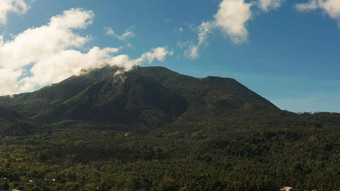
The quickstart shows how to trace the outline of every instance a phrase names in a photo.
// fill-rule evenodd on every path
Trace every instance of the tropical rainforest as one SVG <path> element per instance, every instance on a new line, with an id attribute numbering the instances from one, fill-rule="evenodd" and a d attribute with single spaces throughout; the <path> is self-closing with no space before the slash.
<path id="1" fill-rule="evenodd" d="M 82 190 L 86 191 L 99 190 L 165 190 L 169 191 L 214 190 L 270 191 L 277 190 L 284 186 L 292 186 L 298 190 L 340 190 L 340 113 L 295 113 L 282 110 L 233 79 L 216 77 L 196 78 L 179 74 L 162 67 L 138 67 L 126 72 L 118 72 L 120 68 L 108 66 L 100 69 L 91 70 L 31 93 L 0 97 L 0 190 Z"/>

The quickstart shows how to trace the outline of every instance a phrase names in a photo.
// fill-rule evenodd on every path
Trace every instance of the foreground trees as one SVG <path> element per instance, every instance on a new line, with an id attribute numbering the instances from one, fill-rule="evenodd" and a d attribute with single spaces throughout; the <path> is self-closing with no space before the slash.
<path id="1" fill-rule="evenodd" d="M 198 124 L 197 126 L 189 125 L 184 129 L 185 124 L 169 126 L 157 129 L 137 128 L 126 131 L 112 127 L 94 127 L 76 123 L 71 126 L 48 126 L 33 134 L 14 136 L 4 136 L 0 140 L 0 190 L 18 189 L 23 190 L 134 190 L 276 190 L 285 185 L 291 185 L 298 189 L 339 190 L 340 186 L 339 174 L 340 150 L 340 137 L 339 128 L 334 121 L 330 123 L 323 123 L 317 126 L 310 119 L 304 124 L 300 122 L 310 115 L 301 115 L 299 119 L 281 122 L 265 121 L 255 124 L 248 121 L 234 122 Z"/>

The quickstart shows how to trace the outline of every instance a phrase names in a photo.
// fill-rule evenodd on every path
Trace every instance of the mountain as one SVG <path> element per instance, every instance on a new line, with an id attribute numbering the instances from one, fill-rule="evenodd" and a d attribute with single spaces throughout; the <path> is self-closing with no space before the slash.
<path id="1" fill-rule="evenodd" d="M 298 114 L 281 110 L 267 100 L 233 79 L 216 77 L 196 78 L 179 74 L 162 67 L 137 67 L 127 72 L 121 72 L 120 68 L 107 66 L 103 68 L 89 71 L 84 71 L 82 75 L 72 77 L 34 92 L 0 97 L 0 190 L 93 190 L 164 190 L 168 191 L 209 190 L 258 190 L 267 191 L 278 190 L 284 186 L 292 186 L 298 190 L 340 190 L 339 174 L 340 170 L 340 113 L 306 113 Z"/>
<path id="2" fill-rule="evenodd" d="M 190 121 L 194 120 L 201 121 L 207 119 L 219 120 L 224 118 L 249 116 L 278 115 L 283 112 L 267 100 L 253 92 L 233 79 L 216 77 L 198 78 L 182 75 L 162 67 L 137 67 L 130 71 L 120 74 L 115 74 L 120 68 L 107 66 L 103 68 L 87 72 L 79 76 L 75 76 L 32 93 L 19 94 L 11 98 L 5 97 L 0 98 L 0 106 L 5 107 L 17 112 L 13 115 L 22 116 L 31 121 L 45 124 L 68 120 L 76 120 L 94 123 L 141 124 L 153 127 L 180 120 Z"/>

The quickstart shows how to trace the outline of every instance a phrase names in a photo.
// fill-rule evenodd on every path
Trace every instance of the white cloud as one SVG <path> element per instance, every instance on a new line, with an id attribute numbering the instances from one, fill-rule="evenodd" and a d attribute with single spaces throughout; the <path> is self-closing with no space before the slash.
<path id="1" fill-rule="evenodd" d="M 150 52 L 146 52 L 142 54 L 139 58 L 131 60 L 128 55 L 120 55 L 112 57 L 111 59 L 106 62 L 109 64 L 115 66 L 123 67 L 126 71 L 131 69 L 133 66 L 142 64 L 143 63 L 147 63 L 151 64 L 154 60 L 157 60 L 161 62 L 164 61 L 166 56 L 168 55 L 172 56 L 173 55 L 173 51 L 168 51 L 166 47 L 159 47 L 152 49 Z"/>
<path id="2" fill-rule="evenodd" d="M 200 46 L 206 39 L 208 34 L 212 32 L 212 29 L 216 27 L 214 23 L 212 22 L 202 22 L 200 26 L 198 26 L 198 45 Z"/>
<path id="3" fill-rule="evenodd" d="M 125 32 L 125 33 L 121 35 L 119 39 L 121 40 L 125 40 L 129 38 L 134 37 L 134 33 L 130 31 L 129 31 Z"/>
<path id="4" fill-rule="evenodd" d="M 165 60 L 166 56 L 168 55 L 172 56 L 173 55 L 173 51 L 168 51 L 166 47 L 158 47 L 153 49 L 149 52 L 146 52 L 142 54 L 139 58 L 135 59 L 130 59 L 128 55 L 120 55 L 112 57 L 111 59 L 106 61 L 106 64 L 111 64 L 109 65 L 123 67 L 126 71 L 131 69 L 133 66 L 138 65 L 145 63 L 149 63 L 150 64 L 155 60 L 157 60 L 161 62 Z"/>
<path id="5" fill-rule="evenodd" d="M 7 20 L 8 13 L 11 12 L 17 13 L 20 14 L 24 14 L 29 9 L 29 5 L 27 4 L 25 0 L 1 0 L 0 3 L 0 24 L 6 24 Z"/>
<path id="6" fill-rule="evenodd" d="M 317 0 L 310 0 L 310 2 L 308 3 L 303 3 L 297 4 L 295 5 L 296 9 L 298 9 L 300 11 L 309 11 L 314 10 L 318 8 L 318 4 Z"/>
<path id="7" fill-rule="evenodd" d="M 88 69 L 94 67 L 100 67 L 113 56 L 110 54 L 118 52 L 118 48 L 107 48 L 101 49 L 97 47 L 94 47 L 86 53 L 82 53 L 76 50 L 64 50 L 57 53 L 49 56 L 40 60 L 32 67 L 30 71 L 32 75 L 31 77 L 26 77 L 19 81 L 19 84 L 21 84 L 20 91 L 22 92 L 26 91 L 30 91 L 38 87 L 44 86 L 53 83 L 59 82 L 73 75 L 79 75 L 83 69 Z"/>
<path id="8" fill-rule="evenodd" d="M 106 64 L 121 66 L 128 70 L 134 65 L 141 64 L 145 62 L 150 63 L 155 60 L 164 61 L 165 56 L 174 54 L 163 47 L 154 48 L 149 52 L 142 54 L 140 58 L 134 59 L 130 59 L 128 55 L 115 55 L 120 49 L 111 47 L 105 48 L 94 47 L 86 52 L 82 52 L 76 49 L 82 49 L 91 38 L 74 33 L 73 29 L 81 29 L 85 28 L 92 23 L 94 15 L 92 11 L 77 9 L 71 9 L 51 18 L 49 23 L 40 27 L 28 29 L 15 36 L 13 40 L 4 41 L 0 34 L 0 95 L 31 91 L 43 86 L 59 82 L 71 76 L 80 74 L 82 70 L 101 67 Z M 31 75 L 22 75 L 27 73 Z"/>
<path id="9" fill-rule="evenodd" d="M 246 22 L 251 19 L 252 13 L 250 9 L 253 4 L 254 3 L 247 3 L 243 0 L 225 0 L 220 4 L 220 8 L 215 16 L 214 16 L 216 24 L 225 34 L 229 36 L 234 43 L 240 43 L 246 40 L 248 34 L 247 30 L 245 26 Z"/>
<path id="10" fill-rule="evenodd" d="M 319 6 L 329 14 L 329 16 L 335 19 L 340 19 L 340 1 L 338 0 L 327 0 L 321 1 L 323 0 L 319 0 Z"/>
<path id="11" fill-rule="evenodd" d="M 80 47 L 89 41 L 89 37 L 83 37 L 73 33 L 72 29 L 84 28 L 91 23 L 94 15 L 93 15 L 92 11 L 86 11 L 78 9 L 71 9 L 58 16 L 52 17 L 48 25 L 44 25 L 37 28 L 28 29 L 25 31 L 14 37 L 13 41 L 8 41 L 3 43 L 0 48 L 0 67 L 6 67 L 15 68 L 25 66 L 37 62 L 62 51 L 68 49 L 75 47 Z"/>
<path id="12" fill-rule="evenodd" d="M 211 33 L 215 29 L 219 29 L 220 31 L 231 39 L 233 43 L 238 44 L 243 42 L 247 39 L 248 33 L 245 24 L 251 19 L 252 15 L 251 8 L 253 5 L 253 3 L 246 3 L 245 0 L 223 0 L 220 4 L 217 12 L 211 21 L 202 22 L 200 26 L 197 27 L 198 31 L 198 44 L 189 46 L 190 50 L 186 52 L 186 55 L 191 58 L 198 58 L 198 51 L 200 47 L 205 41 L 209 33 Z"/>
<path id="13" fill-rule="evenodd" d="M 23 73 L 19 70 L 15 70 L 7 69 L 0 68 L 0 95 L 5 95 L 14 93 L 17 91 L 18 87 L 17 78 Z"/>
<path id="14" fill-rule="evenodd" d="M 120 40 L 125 41 L 129 38 L 131 38 L 135 36 L 135 34 L 133 32 L 131 28 L 126 30 L 125 33 L 124 33 L 121 35 L 116 34 L 112 28 L 110 27 L 105 27 L 106 33 L 106 35 L 114 36 L 116 38 Z"/>
<path id="15" fill-rule="evenodd" d="M 106 33 L 106 35 L 115 35 L 115 33 L 111 27 L 105 27 Z"/>
<path id="16" fill-rule="evenodd" d="M 326 13 L 332 18 L 338 21 L 338 25 L 340 29 L 340 1 L 338 0 L 309 0 L 309 2 L 308 3 L 304 3 L 296 4 L 296 9 L 300 11 L 309 11 L 319 9 L 323 10 Z"/>
<path id="17" fill-rule="evenodd" d="M 3 36 L 1 34 L 0 36 L 0 46 L 2 46 L 4 42 Z"/>
<path id="18" fill-rule="evenodd" d="M 275 9 L 281 6 L 284 1 L 285 0 L 259 0 L 258 5 L 258 7 L 264 11 L 265 12 L 272 9 Z"/>
<path id="19" fill-rule="evenodd" d="M 168 51 L 167 48 L 163 47 L 159 47 L 151 50 L 151 52 L 147 52 L 141 55 L 141 57 L 134 61 L 137 64 L 147 61 L 150 65 L 155 59 L 159 61 L 164 61 L 166 55 L 173 55 L 173 51 Z"/>
<path id="20" fill-rule="evenodd" d="M 206 22 L 202 22 L 200 26 L 197 27 L 198 31 L 198 43 L 195 45 L 191 44 L 189 47 L 189 51 L 186 52 L 186 56 L 193 59 L 198 57 L 198 51 L 201 45 L 203 44 L 207 37 L 209 33 L 211 33 L 213 29 L 217 27 L 217 26 L 214 22 L 210 21 Z"/>
<path id="21" fill-rule="evenodd" d="M 185 52 L 185 56 L 186 56 L 193 59 L 198 57 L 199 55 L 198 51 L 200 46 L 200 44 L 194 45 L 191 44 L 189 47 L 189 50 Z"/>

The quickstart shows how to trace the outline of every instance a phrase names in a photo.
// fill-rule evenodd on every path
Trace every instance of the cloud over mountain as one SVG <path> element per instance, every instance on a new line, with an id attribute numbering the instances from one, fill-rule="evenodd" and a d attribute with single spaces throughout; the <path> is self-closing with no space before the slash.
<path id="1" fill-rule="evenodd" d="M 84 51 L 84 45 L 91 40 L 91 36 L 83 36 L 73 31 L 76 29 L 83 29 L 89 26 L 93 22 L 94 14 L 92 11 L 80 9 L 71 9 L 63 12 L 62 14 L 52 17 L 47 25 L 34 28 L 30 28 L 17 35 L 11 40 L 5 40 L 0 34 L 0 73 L 6 73 L 6 75 L 0 75 L 0 79 L 2 87 L 1 95 L 35 90 L 36 88 L 60 81 L 73 75 L 80 74 L 81 70 L 100 67 L 105 64 L 116 65 L 129 69 L 134 65 L 146 62 L 150 63 L 155 60 L 163 61 L 167 55 L 173 54 L 164 47 L 159 47 L 141 55 L 141 57 L 131 61 L 128 55 L 115 55 L 120 49 L 114 47 L 100 48 L 96 46 Z"/>

